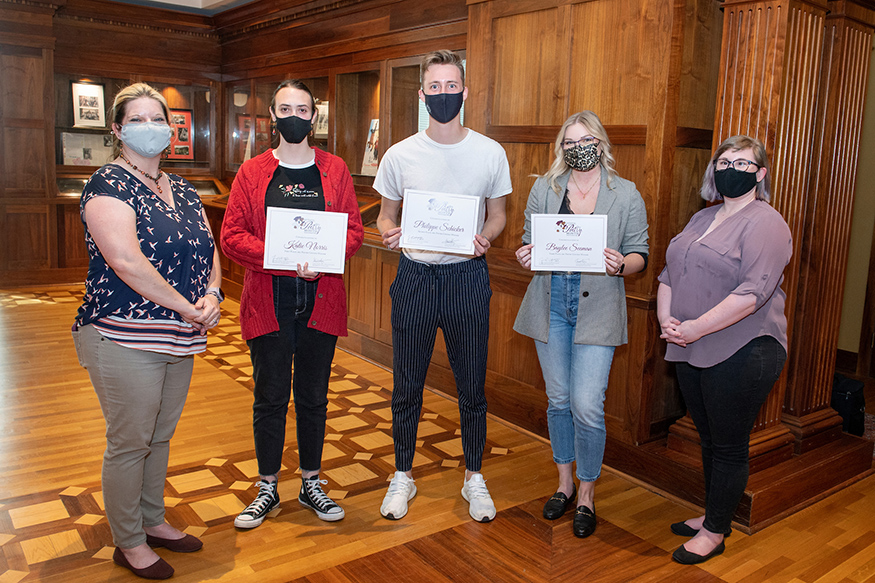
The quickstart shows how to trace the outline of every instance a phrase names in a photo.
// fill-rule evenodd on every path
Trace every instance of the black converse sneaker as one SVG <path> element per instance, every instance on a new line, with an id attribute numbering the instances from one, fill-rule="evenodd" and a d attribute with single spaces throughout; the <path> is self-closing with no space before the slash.
<path id="1" fill-rule="evenodd" d="M 298 500 L 302 506 L 312 509 L 322 521 L 337 521 L 343 519 L 345 515 L 345 511 L 329 498 L 322 490 L 322 485 L 327 484 L 327 480 L 319 480 L 318 474 L 309 478 L 302 479 L 302 485 Z"/>
<path id="2" fill-rule="evenodd" d="M 244 510 L 237 516 L 234 522 L 235 527 L 243 529 L 250 529 L 259 526 L 264 520 L 269 512 L 278 507 L 280 503 L 280 499 L 277 490 L 277 481 L 269 482 L 261 479 L 257 484 L 259 488 L 259 492 L 254 501 Z"/>

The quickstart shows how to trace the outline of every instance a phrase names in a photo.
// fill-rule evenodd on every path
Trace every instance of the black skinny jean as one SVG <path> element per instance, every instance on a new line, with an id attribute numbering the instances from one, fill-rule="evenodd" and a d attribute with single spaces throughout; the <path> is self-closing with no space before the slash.
<path id="1" fill-rule="evenodd" d="M 681 391 L 690 414 L 700 434 L 706 498 L 704 528 L 713 533 L 726 533 L 730 531 L 732 517 L 743 495 L 749 477 L 749 443 L 750 433 L 759 411 L 780 374 L 787 357 L 786 351 L 776 339 L 770 336 L 761 336 L 752 340 L 723 362 L 707 368 L 698 368 L 685 363 L 677 363 L 677 375 Z"/>
<path id="2" fill-rule="evenodd" d="M 320 470 L 328 403 L 327 392 L 337 337 L 306 327 L 314 306 L 317 282 L 289 276 L 279 277 L 273 277 L 275 311 L 280 327 L 279 331 L 247 340 L 253 365 L 254 392 L 253 421 L 255 449 L 259 472 L 263 476 L 276 475 L 280 470 L 285 442 L 286 421 L 291 391 L 294 397 L 300 468 L 305 471 Z"/>

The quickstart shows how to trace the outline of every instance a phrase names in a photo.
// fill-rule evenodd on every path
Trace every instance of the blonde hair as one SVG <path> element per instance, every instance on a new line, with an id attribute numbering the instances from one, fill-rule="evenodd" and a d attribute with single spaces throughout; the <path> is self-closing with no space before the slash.
<path id="1" fill-rule="evenodd" d="M 130 85 L 120 90 L 116 95 L 114 99 L 110 114 L 113 123 L 121 126 L 126 113 L 127 104 L 134 100 L 144 97 L 151 98 L 159 102 L 162 107 L 167 123 L 170 124 L 170 114 L 168 105 L 165 98 L 159 92 L 149 85 L 141 82 Z M 113 143 L 113 159 L 120 155 L 122 143 L 117 137 L 114 132 L 111 132 Z"/>
<path id="2" fill-rule="evenodd" d="M 589 134 L 598 139 L 601 147 L 600 165 L 607 175 L 606 183 L 610 188 L 613 182 L 613 178 L 619 176 L 614 168 L 615 160 L 612 154 L 612 146 L 605 129 L 597 115 L 592 111 L 584 110 L 569 117 L 562 125 L 554 143 L 554 160 L 550 168 L 543 176 L 557 195 L 563 195 L 556 179 L 572 170 L 564 161 L 564 152 L 562 145 L 567 129 L 572 125 L 579 124 L 585 127 Z"/>
<path id="3" fill-rule="evenodd" d="M 432 66 L 437 65 L 453 65 L 457 67 L 460 73 L 462 86 L 465 87 L 465 73 L 461 57 L 449 50 L 436 50 L 425 55 L 421 61 L 420 70 L 420 83 L 423 84 L 425 72 Z"/>

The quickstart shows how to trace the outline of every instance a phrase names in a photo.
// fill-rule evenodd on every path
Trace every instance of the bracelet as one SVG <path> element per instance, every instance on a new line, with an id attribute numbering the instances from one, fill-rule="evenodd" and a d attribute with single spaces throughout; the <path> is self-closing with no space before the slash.
<path id="1" fill-rule="evenodd" d="M 221 303 L 225 298 L 221 288 L 216 287 L 212 288 L 207 288 L 205 295 L 212 295 L 217 298 L 218 302 Z"/>

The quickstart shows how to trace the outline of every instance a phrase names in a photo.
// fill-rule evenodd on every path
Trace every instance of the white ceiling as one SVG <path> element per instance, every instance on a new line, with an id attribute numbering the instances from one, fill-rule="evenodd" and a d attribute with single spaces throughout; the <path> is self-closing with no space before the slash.
<path id="1" fill-rule="evenodd" d="M 149 6 L 186 12 L 207 15 L 212 15 L 234 7 L 253 2 L 258 0 L 117 0 L 117 1 L 130 4 Z"/>

